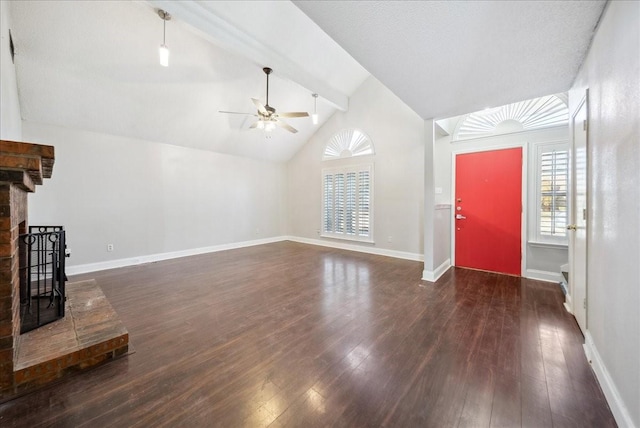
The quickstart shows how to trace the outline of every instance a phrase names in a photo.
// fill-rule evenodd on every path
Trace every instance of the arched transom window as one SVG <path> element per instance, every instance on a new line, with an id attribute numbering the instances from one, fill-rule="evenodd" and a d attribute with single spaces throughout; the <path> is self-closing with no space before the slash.
<path id="1" fill-rule="evenodd" d="M 460 123 L 454 135 L 454 140 L 462 140 L 536 129 L 568 124 L 568 108 L 565 100 L 556 94 L 511 104 L 500 107 L 472 113 L 466 116 Z"/>
<path id="2" fill-rule="evenodd" d="M 369 137 L 361 131 L 357 129 L 345 129 L 333 135 L 326 145 L 323 155 L 323 160 L 327 160 L 366 155 L 374 154 L 374 150 L 373 145 Z"/>

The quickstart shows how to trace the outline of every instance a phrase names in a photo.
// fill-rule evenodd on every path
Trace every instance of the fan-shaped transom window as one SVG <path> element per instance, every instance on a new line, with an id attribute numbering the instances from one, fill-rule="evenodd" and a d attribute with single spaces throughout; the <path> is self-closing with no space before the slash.
<path id="1" fill-rule="evenodd" d="M 361 131 L 357 129 L 346 129 L 335 134 L 327 143 L 323 156 L 323 160 L 327 160 L 374 154 L 374 147 L 369 137 Z"/>
<path id="2" fill-rule="evenodd" d="M 566 102 L 557 95 L 552 95 L 520 102 L 469 114 L 461 122 L 454 136 L 455 140 L 462 140 L 536 129 L 568 124 L 568 108 Z"/>

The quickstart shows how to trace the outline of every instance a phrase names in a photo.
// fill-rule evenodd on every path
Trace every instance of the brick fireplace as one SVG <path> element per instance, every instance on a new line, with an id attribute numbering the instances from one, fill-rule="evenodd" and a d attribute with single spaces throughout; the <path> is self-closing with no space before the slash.
<path id="1" fill-rule="evenodd" d="M 43 145 L 0 140 L 0 402 L 72 373 L 101 363 L 128 353 L 128 333 L 95 281 L 85 281 L 68 284 L 65 317 L 40 328 L 21 335 L 20 302 L 20 254 L 19 237 L 28 232 L 27 205 L 27 194 L 35 191 L 37 185 L 43 184 L 43 180 L 51 177 L 54 163 L 54 147 Z"/>
<path id="2" fill-rule="evenodd" d="M 19 235 L 27 232 L 27 192 L 35 192 L 35 186 L 43 183 L 43 179 L 51 177 L 54 160 L 54 148 L 50 146 L 1 141 L 0 146 L 0 399 L 15 389 L 14 364 L 17 353 L 17 344 L 20 332 L 19 246 L 18 241 Z"/>

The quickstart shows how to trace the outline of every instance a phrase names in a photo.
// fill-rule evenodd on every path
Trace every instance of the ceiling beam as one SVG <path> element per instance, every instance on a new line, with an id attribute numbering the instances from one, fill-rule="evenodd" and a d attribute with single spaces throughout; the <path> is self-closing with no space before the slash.
<path id="1" fill-rule="evenodd" d="M 222 18 L 205 2 L 200 2 L 193 0 L 168 1 L 164 0 L 147 0 L 154 7 L 164 9 L 174 17 L 186 23 L 201 32 L 203 36 L 213 43 L 229 51 L 240 55 L 262 67 L 267 65 L 277 71 L 279 77 L 295 82 L 312 93 L 316 93 L 334 107 L 342 111 L 348 110 L 349 97 L 340 91 L 333 88 L 325 82 L 308 72 L 272 47 L 259 40 Z"/>

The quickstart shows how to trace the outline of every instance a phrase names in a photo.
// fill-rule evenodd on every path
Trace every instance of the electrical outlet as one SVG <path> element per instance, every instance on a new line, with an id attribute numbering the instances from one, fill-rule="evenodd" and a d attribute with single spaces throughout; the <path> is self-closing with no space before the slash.
<path id="1" fill-rule="evenodd" d="M 114 251 L 114 245 L 112 244 L 107 244 L 107 251 L 110 252 Z"/>
<path id="2" fill-rule="evenodd" d="M 389 235 L 387 241 L 387 242 L 391 243 L 392 241 L 392 237 L 393 236 Z"/>

